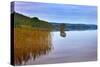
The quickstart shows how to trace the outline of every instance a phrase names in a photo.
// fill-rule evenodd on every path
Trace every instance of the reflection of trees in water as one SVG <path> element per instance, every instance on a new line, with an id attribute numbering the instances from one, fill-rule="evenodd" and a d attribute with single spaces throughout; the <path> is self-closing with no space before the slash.
<path id="1" fill-rule="evenodd" d="M 14 58 L 15 62 L 14 63 L 18 65 L 22 64 L 26 62 L 27 62 L 32 56 L 34 60 L 38 57 L 42 55 L 46 54 L 50 51 L 52 46 L 51 43 L 51 38 L 50 31 L 44 31 L 46 30 L 42 31 L 44 30 L 34 29 L 29 29 L 19 28 L 15 28 L 14 31 Z"/>
<path id="2" fill-rule="evenodd" d="M 65 24 L 63 22 L 60 26 L 60 36 L 65 37 L 66 37 L 65 28 Z"/>

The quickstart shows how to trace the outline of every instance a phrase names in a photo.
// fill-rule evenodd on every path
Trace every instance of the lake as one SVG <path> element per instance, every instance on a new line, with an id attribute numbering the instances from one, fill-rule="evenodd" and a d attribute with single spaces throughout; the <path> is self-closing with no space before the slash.
<path id="1" fill-rule="evenodd" d="M 88 30 L 86 31 L 66 31 L 65 34 L 66 32 L 66 37 L 62 37 L 60 36 L 60 32 L 53 32 L 49 33 L 51 34 L 51 41 L 52 45 L 50 46 L 52 46 L 51 50 L 47 53 L 43 54 L 35 59 L 34 61 L 33 56 L 32 57 L 30 53 L 30 58 L 25 62 L 23 64 L 47 64 L 54 63 L 69 62 L 76 62 L 89 61 L 93 61 L 97 60 L 97 30 Z"/>

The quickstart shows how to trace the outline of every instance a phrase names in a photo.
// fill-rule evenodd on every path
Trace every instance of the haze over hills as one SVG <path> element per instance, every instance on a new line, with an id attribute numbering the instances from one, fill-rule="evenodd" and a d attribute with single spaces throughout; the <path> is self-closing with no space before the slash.
<path id="1" fill-rule="evenodd" d="M 76 30 L 96 30 L 97 29 L 97 25 L 89 24 L 77 24 L 63 23 L 55 23 L 42 20 L 41 20 L 37 17 L 35 17 L 31 18 L 18 13 L 14 13 L 16 12 L 10 14 L 12 15 L 10 16 L 14 16 L 14 27 L 17 27 L 21 25 L 28 25 L 33 27 L 42 28 L 46 28 L 44 29 L 50 28 L 51 29 L 52 27 L 52 31 L 59 31 L 60 29 L 60 25 L 63 24 L 64 24 L 64 28 L 66 28 L 63 30 L 67 31 Z"/>

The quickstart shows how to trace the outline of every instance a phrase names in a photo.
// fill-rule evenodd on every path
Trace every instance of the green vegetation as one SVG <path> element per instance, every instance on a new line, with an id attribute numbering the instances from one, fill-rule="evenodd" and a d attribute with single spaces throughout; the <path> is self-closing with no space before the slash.
<path id="1" fill-rule="evenodd" d="M 48 30 L 51 30 L 52 28 L 52 24 L 51 24 L 46 21 L 40 20 L 39 18 L 35 17 L 31 18 L 20 14 L 18 13 L 12 13 L 13 16 L 14 14 L 14 27 L 28 26 L 35 28 L 40 28 Z"/>
<path id="2" fill-rule="evenodd" d="M 14 27 L 17 27 L 21 25 L 30 25 L 31 23 L 31 19 L 30 18 L 23 15 L 16 13 L 11 14 L 14 15 Z"/>
<path id="3" fill-rule="evenodd" d="M 36 17 L 32 17 L 34 18 L 31 18 L 32 22 L 32 27 L 42 28 L 47 29 L 52 29 L 52 24 L 51 24 L 46 21 L 40 20 Z"/>

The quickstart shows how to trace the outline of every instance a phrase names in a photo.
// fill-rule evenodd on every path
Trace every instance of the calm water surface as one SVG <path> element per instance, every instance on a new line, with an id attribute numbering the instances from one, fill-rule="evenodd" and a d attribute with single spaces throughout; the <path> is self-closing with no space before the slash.
<path id="1" fill-rule="evenodd" d="M 96 59 L 97 55 L 97 32 L 98 31 L 94 30 L 89 31 L 91 30 L 87 31 L 68 31 L 64 33 L 66 33 L 66 37 L 62 37 L 60 36 L 60 32 L 51 32 L 52 40 L 52 50 L 48 53 L 39 57 L 34 60 L 33 61 L 32 57 L 25 63 L 28 64 L 40 64 L 49 63 L 53 63 L 68 62 L 72 62 L 87 61 L 95 61 L 97 58 Z"/>

